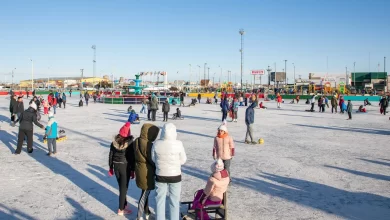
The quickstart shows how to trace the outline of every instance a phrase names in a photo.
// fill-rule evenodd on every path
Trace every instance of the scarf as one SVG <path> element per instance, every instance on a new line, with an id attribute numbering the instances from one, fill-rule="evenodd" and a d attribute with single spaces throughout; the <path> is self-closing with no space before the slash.
<path id="1" fill-rule="evenodd" d="M 228 136 L 228 133 L 225 132 L 223 135 L 217 134 L 217 137 L 222 138 L 224 138 Z"/>

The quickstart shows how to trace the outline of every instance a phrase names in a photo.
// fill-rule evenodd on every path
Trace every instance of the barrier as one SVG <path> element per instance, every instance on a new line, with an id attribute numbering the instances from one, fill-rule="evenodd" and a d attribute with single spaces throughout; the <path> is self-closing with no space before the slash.
<path id="1" fill-rule="evenodd" d="M 98 102 L 106 104 L 129 104 L 127 105 L 136 104 L 142 104 L 142 102 L 144 98 L 143 96 L 135 96 L 131 97 L 102 97 L 98 99 Z M 157 97 L 159 105 L 165 102 L 166 99 L 167 101 L 167 97 Z"/>

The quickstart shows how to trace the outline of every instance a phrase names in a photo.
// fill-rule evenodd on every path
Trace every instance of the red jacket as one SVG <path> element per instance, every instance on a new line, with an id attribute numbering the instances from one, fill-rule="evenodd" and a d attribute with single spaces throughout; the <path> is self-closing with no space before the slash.
<path id="1" fill-rule="evenodd" d="M 282 98 L 279 94 L 279 96 L 277 96 L 277 102 L 281 103 L 282 102 Z"/>

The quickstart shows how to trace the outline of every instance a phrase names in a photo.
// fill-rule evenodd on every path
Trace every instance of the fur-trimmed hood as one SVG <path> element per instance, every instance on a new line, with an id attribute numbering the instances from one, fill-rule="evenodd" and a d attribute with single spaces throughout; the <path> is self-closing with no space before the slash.
<path id="1" fill-rule="evenodd" d="M 119 145 L 119 142 L 118 144 L 117 139 L 115 135 L 113 138 L 112 144 L 114 147 L 115 148 L 118 150 L 125 150 L 130 144 L 133 140 L 132 136 L 129 142 L 125 142 L 123 145 Z"/>

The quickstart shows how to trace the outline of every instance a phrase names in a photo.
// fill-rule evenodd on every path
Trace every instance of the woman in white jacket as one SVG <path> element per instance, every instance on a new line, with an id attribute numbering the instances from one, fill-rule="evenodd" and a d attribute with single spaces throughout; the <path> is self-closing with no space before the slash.
<path id="1" fill-rule="evenodd" d="M 180 211 L 181 177 L 181 167 L 186 161 L 187 158 L 182 141 L 176 140 L 177 134 L 175 125 L 171 123 L 167 123 L 162 127 L 160 139 L 155 142 L 152 149 L 152 159 L 156 166 L 156 202 L 157 206 L 156 213 L 157 220 L 165 220 L 165 205 L 167 192 L 169 191 L 169 206 L 170 218 L 168 219 L 176 220 L 180 219 L 179 215 Z"/>

